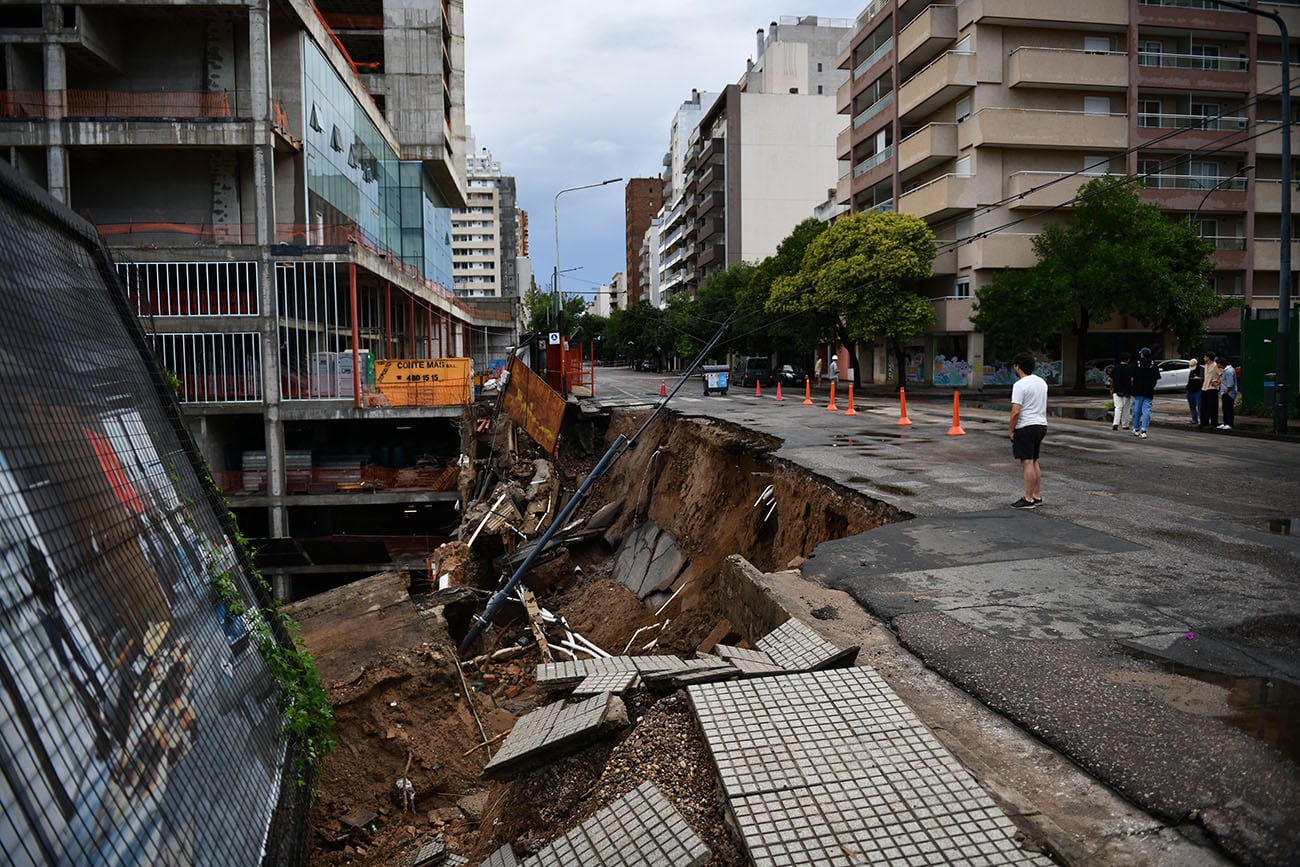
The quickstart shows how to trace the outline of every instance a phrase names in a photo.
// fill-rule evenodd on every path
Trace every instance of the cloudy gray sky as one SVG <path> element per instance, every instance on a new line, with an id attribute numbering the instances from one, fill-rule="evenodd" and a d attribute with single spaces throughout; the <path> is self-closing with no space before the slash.
<path id="1" fill-rule="evenodd" d="M 465 7 L 466 118 L 479 147 L 485 147 L 517 181 L 520 206 L 529 212 L 531 261 L 540 286 L 548 288 L 555 259 L 554 198 L 558 189 L 615 178 L 648 177 L 659 173 L 673 115 L 694 88 L 715 92 L 739 79 L 756 47 L 756 30 L 787 15 L 853 19 L 866 5 L 865 0 L 797 0 L 794 7 L 770 0 L 613 0 L 604 4 L 566 0 L 467 0 Z M 564 292 L 589 292 L 625 267 L 623 184 L 566 193 L 559 198 L 561 267 L 583 269 L 563 275 Z"/>

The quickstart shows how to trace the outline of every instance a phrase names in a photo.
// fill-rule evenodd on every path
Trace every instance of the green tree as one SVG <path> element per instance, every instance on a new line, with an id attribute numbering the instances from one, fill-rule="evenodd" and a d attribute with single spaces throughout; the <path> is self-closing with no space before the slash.
<path id="1" fill-rule="evenodd" d="M 1173 334 L 1183 348 L 1197 343 L 1208 319 L 1229 310 L 1234 302 L 1217 295 L 1208 282 L 1213 247 L 1185 220 L 1168 221 L 1157 206 L 1140 202 L 1139 181 L 1107 177 L 1095 179 L 1082 187 L 1066 223 L 1050 226 L 1032 241 L 1039 262 L 1027 271 L 1004 271 L 977 292 L 972 323 L 986 335 L 989 352 L 1004 359 L 1019 350 L 1045 348 L 1057 334 L 1072 333 L 1082 349 L 1094 323 L 1104 323 L 1116 315 L 1132 317 L 1153 331 Z M 1083 351 L 1076 353 L 1075 390 L 1086 387 Z"/>
<path id="2" fill-rule="evenodd" d="M 548 332 L 553 330 L 555 322 L 554 297 L 552 293 L 542 291 L 532 278 L 529 288 L 524 292 L 523 305 L 526 318 L 525 331 Z M 564 326 L 561 330 L 567 330 L 586 311 L 588 304 L 581 295 L 565 295 L 561 306 Z"/>
<path id="3" fill-rule="evenodd" d="M 606 329 L 605 341 L 608 345 L 608 351 L 616 356 L 624 355 L 630 360 L 653 358 L 660 362 L 672 346 L 671 333 L 664 325 L 664 312 L 643 300 L 634 306 L 613 311 Z"/>
<path id="4" fill-rule="evenodd" d="M 808 244 L 798 272 L 774 279 L 766 306 L 769 313 L 816 313 L 829 322 L 838 340 L 848 349 L 855 377 L 860 373 L 855 344 L 856 340 L 883 339 L 896 355 L 900 372 L 903 368 L 905 341 L 924 330 L 935 318 L 929 302 L 915 291 L 916 282 L 930 276 L 935 249 L 933 234 L 924 220 L 912 215 L 870 212 L 842 217 Z"/>
<path id="5" fill-rule="evenodd" d="M 813 217 L 798 224 L 778 246 L 775 253 L 761 261 L 753 270 L 747 285 L 736 293 L 737 325 L 747 331 L 757 329 L 762 331 L 769 346 L 779 351 L 793 349 L 805 356 L 810 354 L 817 343 L 831 335 L 824 316 L 811 311 L 774 318 L 766 312 L 774 281 L 779 277 L 792 276 L 799 271 L 809 245 L 829 227 Z"/>

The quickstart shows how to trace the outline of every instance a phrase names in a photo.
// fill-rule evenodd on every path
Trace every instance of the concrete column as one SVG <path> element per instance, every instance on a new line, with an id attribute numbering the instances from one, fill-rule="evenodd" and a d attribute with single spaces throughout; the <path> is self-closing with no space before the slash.
<path id="1" fill-rule="evenodd" d="M 274 598 L 278 601 L 286 603 L 294 601 L 292 591 L 292 581 L 291 577 L 283 573 L 277 571 L 271 575 L 272 590 Z"/>
<path id="2" fill-rule="evenodd" d="M 266 248 L 275 242 L 274 222 L 275 216 L 274 176 L 272 128 L 270 37 L 269 13 L 266 7 L 250 7 L 249 12 L 249 33 L 248 44 L 250 100 L 249 111 L 252 118 L 253 140 L 253 187 L 255 191 L 254 219 L 256 226 L 256 244 Z"/>
<path id="3" fill-rule="evenodd" d="M 63 44 L 51 41 L 46 43 L 43 48 L 44 86 L 47 103 L 47 133 L 48 141 L 46 150 L 47 168 L 46 188 L 52 197 L 66 205 L 70 204 L 69 174 L 66 149 L 63 143 L 62 119 L 65 114 L 65 106 L 67 83 L 66 54 Z M 55 13 L 61 12 L 58 7 L 51 7 Z"/>
<path id="4" fill-rule="evenodd" d="M 983 332 L 969 332 L 967 353 L 971 371 L 971 381 L 967 390 L 978 392 L 983 391 L 983 371 L 985 360 L 985 345 Z"/>

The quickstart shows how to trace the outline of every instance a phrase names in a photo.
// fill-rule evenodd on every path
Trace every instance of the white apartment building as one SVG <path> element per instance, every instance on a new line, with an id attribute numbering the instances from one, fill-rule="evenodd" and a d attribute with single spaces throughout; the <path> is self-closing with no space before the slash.
<path id="1" fill-rule="evenodd" d="M 454 289 L 458 296 L 470 298 L 514 298 L 521 294 L 519 258 L 526 257 L 525 224 L 516 205 L 515 178 L 504 173 L 487 148 L 478 148 L 471 134 L 468 139 L 466 208 L 453 211 L 452 219 L 452 261 Z"/>

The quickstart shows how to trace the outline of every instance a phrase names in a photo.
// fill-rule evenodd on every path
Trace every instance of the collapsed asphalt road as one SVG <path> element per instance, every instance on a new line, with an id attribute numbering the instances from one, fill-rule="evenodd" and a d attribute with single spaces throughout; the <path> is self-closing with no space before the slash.
<path id="1" fill-rule="evenodd" d="M 694 398 L 686 388 L 674 403 L 679 412 L 713 416 L 783 438 L 778 456 L 918 516 L 916 520 L 821 545 L 802 570 L 805 578 L 847 591 L 870 613 L 888 622 L 903 643 L 925 663 L 1160 818 L 1193 834 L 1203 833 L 1229 855 L 1246 863 L 1295 863 L 1300 851 L 1300 774 L 1295 761 L 1296 684 L 1300 684 L 1300 549 L 1294 537 L 1277 533 L 1296 512 L 1300 451 L 1298 444 L 1200 433 L 1174 425 L 1175 400 L 1157 400 L 1157 419 L 1170 418 L 1142 442 L 1095 421 L 1053 418 L 1044 453 L 1046 507 L 1026 515 L 1005 507 L 1019 492 L 1018 466 L 1011 460 L 1001 411 L 962 410 L 962 437 L 948 437 L 952 404 L 910 401 L 911 428 L 899 428 L 897 401 L 886 397 L 859 398 L 853 417 L 814 406 L 745 394 Z M 596 380 L 606 405 L 654 399 L 658 378 L 617 372 Z"/>

